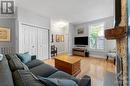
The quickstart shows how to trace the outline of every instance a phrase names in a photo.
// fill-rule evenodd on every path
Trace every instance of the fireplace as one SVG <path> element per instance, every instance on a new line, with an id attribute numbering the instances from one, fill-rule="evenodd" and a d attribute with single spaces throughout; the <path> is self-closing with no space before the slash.
<path id="1" fill-rule="evenodd" d="M 117 86 L 123 86 L 123 63 L 122 58 L 118 55 L 117 54 L 116 61 L 116 80 Z"/>
<path id="2" fill-rule="evenodd" d="M 105 35 L 106 39 L 111 40 L 111 39 L 115 39 L 117 43 L 117 52 L 119 53 L 119 57 L 118 55 L 117 59 L 118 60 L 117 63 L 116 67 L 117 65 L 119 66 L 115 69 L 117 69 L 117 74 L 119 73 L 119 69 L 120 70 L 124 71 L 119 75 L 122 75 L 123 79 L 122 80 L 117 78 L 118 83 L 120 80 L 119 86 L 122 86 L 121 82 L 122 83 L 123 81 L 123 86 L 128 86 L 128 81 L 129 79 L 130 80 L 129 78 L 128 80 L 128 65 L 127 60 L 128 60 L 127 55 L 128 48 L 126 47 L 128 47 L 127 42 L 127 23 L 128 25 L 127 18 L 128 18 L 127 15 L 127 0 L 114 0 L 115 2 L 115 22 L 114 27 L 109 29 L 105 31 Z M 121 63 L 123 65 L 118 65 L 119 64 Z M 123 66 L 122 70 L 121 67 L 121 66 Z"/>

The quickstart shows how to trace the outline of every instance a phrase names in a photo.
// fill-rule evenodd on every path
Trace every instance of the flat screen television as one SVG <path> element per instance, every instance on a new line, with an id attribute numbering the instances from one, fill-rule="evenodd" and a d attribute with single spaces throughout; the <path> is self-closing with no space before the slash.
<path id="1" fill-rule="evenodd" d="M 88 45 L 88 37 L 86 36 L 82 37 L 75 37 L 74 40 L 74 44 L 77 45 Z"/>

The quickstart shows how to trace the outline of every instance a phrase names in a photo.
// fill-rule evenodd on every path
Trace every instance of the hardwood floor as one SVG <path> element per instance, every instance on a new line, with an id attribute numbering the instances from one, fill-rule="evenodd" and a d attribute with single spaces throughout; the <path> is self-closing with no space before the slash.
<path id="1" fill-rule="evenodd" d="M 114 73 L 115 71 L 115 66 L 113 62 L 114 61 L 107 61 L 104 59 L 99 59 L 92 57 L 86 57 L 74 56 L 70 56 L 66 54 L 61 54 L 63 55 L 59 55 L 56 57 L 62 57 L 60 56 L 65 57 L 71 57 L 80 58 L 81 60 L 81 72 L 75 77 L 79 78 L 83 77 L 85 75 L 89 75 L 91 78 L 92 83 L 91 81 L 92 85 L 93 86 L 105 86 L 103 85 L 104 83 L 104 78 L 106 77 L 104 77 L 107 72 L 111 72 Z M 50 59 L 45 61 L 44 62 L 53 66 L 54 66 L 54 59 Z"/>

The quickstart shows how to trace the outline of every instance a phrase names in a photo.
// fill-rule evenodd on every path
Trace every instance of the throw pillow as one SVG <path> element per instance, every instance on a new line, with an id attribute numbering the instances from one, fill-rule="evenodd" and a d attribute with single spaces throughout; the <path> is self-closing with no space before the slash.
<path id="1" fill-rule="evenodd" d="M 22 62 L 18 59 L 12 59 L 9 61 L 9 65 L 12 72 L 15 72 L 13 71 L 20 69 L 18 70 L 23 70 L 24 68 Z"/>
<path id="2" fill-rule="evenodd" d="M 51 78 L 46 78 L 39 76 L 38 77 L 38 78 L 40 81 L 48 86 L 79 86 L 76 84 L 77 83 L 72 80 L 67 79 L 63 79 Z"/>
<path id="3" fill-rule="evenodd" d="M 6 57 L 8 61 L 12 59 L 16 59 L 15 58 L 17 59 L 19 57 L 15 54 L 5 54 Z"/>
<path id="4" fill-rule="evenodd" d="M 27 62 L 31 61 L 31 54 L 30 56 L 29 52 L 24 52 L 26 53 L 22 53 L 18 54 L 19 57 L 23 63 L 29 63 Z"/>

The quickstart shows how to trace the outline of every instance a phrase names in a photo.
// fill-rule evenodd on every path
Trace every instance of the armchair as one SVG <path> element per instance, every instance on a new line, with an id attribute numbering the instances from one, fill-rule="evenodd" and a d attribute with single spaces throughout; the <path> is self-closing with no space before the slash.
<path id="1" fill-rule="evenodd" d="M 54 45 L 52 45 L 51 48 L 51 57 L 58 55 L 57 54 L 57 47 Z"/>

